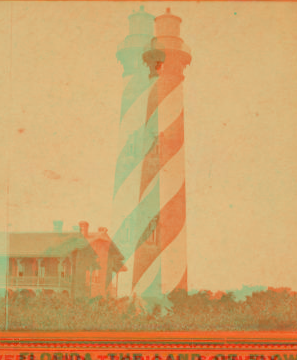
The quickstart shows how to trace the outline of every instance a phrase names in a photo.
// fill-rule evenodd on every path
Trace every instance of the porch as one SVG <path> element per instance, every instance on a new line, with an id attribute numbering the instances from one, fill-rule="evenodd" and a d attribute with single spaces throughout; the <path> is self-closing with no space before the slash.
<path id="1" fill-rule="evenodd" d="M 61 291 L 66 290 L 70 292 L 72 284 L 72 266 L 71 259 L 67 258 L 10 258 L 9 263 L 9 271 L 7 285 L 8 289 L 15 291 L 27 289 L 32 290 L 48 290 Z"/>

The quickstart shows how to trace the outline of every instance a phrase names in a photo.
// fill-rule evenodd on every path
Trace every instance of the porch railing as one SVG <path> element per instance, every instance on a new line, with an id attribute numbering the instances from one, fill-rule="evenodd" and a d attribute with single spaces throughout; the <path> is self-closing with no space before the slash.
<path id="1" fill-rule="evenodd" d="M 10 286 L 22 288 L 23 287 L 43 287 L 41 288 L 48 287 L 46 288 L 55 287 L 63 287 L 63 288 L 72 286 L 71 285 L 71 279 L 69 278 L 60 278 L 57 276 L 46 276 L 42 277 L 34 276 L 9 276 L 8 281 L 8 285 Z"/>

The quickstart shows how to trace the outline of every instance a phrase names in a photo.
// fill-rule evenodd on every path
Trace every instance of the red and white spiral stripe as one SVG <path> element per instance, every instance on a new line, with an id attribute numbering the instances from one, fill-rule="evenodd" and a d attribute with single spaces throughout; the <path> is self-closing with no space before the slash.
<path id="1" fill-rule="evenodd" d="M 148 101 L 147 116 L 147 122 L 154 112 L 158 112 L 158 140 L 143 159 L 140 192 L 140 201 L 145 198 L 159 181 L 159 206 L 156 215 L 157 219 L 155 250 L 148 252 L 147 242 L 140 244 L 136 249 L 134 257 L 133 292 L 141 295 L 149 288 L 159 272 L 161 272 L 160 283 L 161 293 L 166 294 L 177 288 L 187 289 L 187 264 L 186 241 L 186 212 L 184 135 L 183 90 L 183 77 L 173 77 L 162 74 L 150 90 Z M 156 161 L 156 154 L 159 155 Z"/>

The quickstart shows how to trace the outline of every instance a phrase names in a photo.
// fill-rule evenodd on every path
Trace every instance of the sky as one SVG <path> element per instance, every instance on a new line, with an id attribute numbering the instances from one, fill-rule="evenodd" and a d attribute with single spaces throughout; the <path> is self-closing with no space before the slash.
<path id="1" fill-rule="evenodd" d="M 172 13 L 182 17 L 181 36 L 192 51 L 192 63 L 185 71 L 184 94 L 185 122 L 188 256 L 189 289 L 209 289 L 214 291 L 249 286 L 287 286 L 297 290 L 297 274 L 295 270 L 297 251 L 297 209 L 296 154 L 297 106 L 296 102 L 297 82 L 297 3 L 259 2 L 145 2 L 145 9 L 156 16 L 164 13 L 166 7 L 170 6 Z M 0 1 L 0 83 L 1 87 L 0 138 L 0 182 L 0 231 L 52 231 L 52 220 L 64 220 L 64 231 L 69 231 L 81 220 L 88 220 L 91 232 L 102 226 L 110 228 L 122 85 L 122 67 L 116 58 L 116 48 L 128 33 L 128 16 L 142 4 L 137 2 L 5 2 Z M 5 248 L 5 236 L 0 241 L 0 250 Z"/>

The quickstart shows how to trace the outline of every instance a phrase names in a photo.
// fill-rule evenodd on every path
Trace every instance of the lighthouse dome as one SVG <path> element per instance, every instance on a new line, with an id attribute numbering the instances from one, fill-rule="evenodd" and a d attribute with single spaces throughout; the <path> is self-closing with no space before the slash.
<path id="1" fill-rule="evenodd" d="M 160 16 L 156 17 L 155 21 L 156 29 L 156 36 L 159 37 L 163 36 L 178 37 L 180 36 L 180 26 L 181 20 L 182 19 L 177 16 L 171 14 L 171 12 L 170 8 L 166 8 L 166 13 Z"/>
<path id="2" fill-rule="evenodd" d="M 143 4 L 140 8 L 139 11 L 132 13 L 129 17 L 129 31 L 130 35 L 138 34 L 149 35 L 153 36 L 154 30 L 154 16 L 146 12 L 145 11 Z"/>

